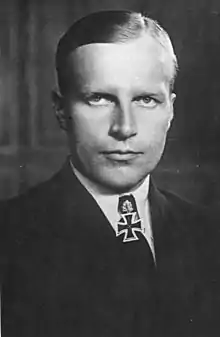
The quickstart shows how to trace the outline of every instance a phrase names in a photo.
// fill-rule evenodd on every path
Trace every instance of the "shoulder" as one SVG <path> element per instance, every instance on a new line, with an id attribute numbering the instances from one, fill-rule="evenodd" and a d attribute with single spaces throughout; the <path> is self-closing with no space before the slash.
<path id="1" fill-rule="evenodd" d="M 200 205 L 185 198 L 172 191 L 168 190 L 162 189 L 156 186 L 155 181 L 151 180 L 149 196 L 150 201 L 153 207 L 156 204 L 163 216 L 184 223 L 187 225 L 188 222 L 192 222 L 201 220 L 202 222 L 207 220 L 205 219 L 210 216 L 210 212 L 208 208 L 203 205 Z"/>
<path id="2" fill-rule="evenodd" d="M 89 194 L 81 184 L 73 173 L 68 161 L 67 161 L 61 169 L 49 180 L 40 184 L 37 186 L 30 189 L 24 194 L 0 203 L 0 235 L 5 227 L 9 236 L 14 238 L 28 235 L 28 237 L 36 235 L 52 235 L 52 233 L 57 233 L 64 230 L 66 224 L 68 223 L 69 219 L 74 219 L 75 222 L 82 213 L 82 204 L 90 205 L 92 197 Z"/>
<path id="3" fill-rule="evenodd" d="M 29 208 L 31 210 L 43 207 L 52 196 L 54 200 L 54 195 L 58 195 L 57 191 L 59 188 L 53 182 L 54 178 L 49 180 L 29 189 L 24 193 L 22 194 L 1 202 L 0 205 L 0 218 L 4 217 L 8 217 L 9 219 L 13 218 L 15 219 L 19 214 L 21 215 L 23 211 L 28 211 Z"/>
<path id="4" fill-rule="evenodd" d="M 55 207 L 65 196 L 68 192 L 68 188 L 74 188 L 76 178 L 74 176 L 68 165 L 64 164 L 65 165 L 48 180 L 28 189 L 25 193 L 22 194 L 7 200 L 0 203 L 0 214 L 7 215 L 14 218 L 19 212 L 20 216 L 23 212 L 27 213 L 36 212 L 40 208 L 42 213 L 42 211 L 51 207 Z"/>
<path id="5" fill-rule="evenodd" d="M 213 212 L 213 209 L 206 206 L 197 204 L 189 200 L 185 199 L 178 195 L 172 192 L 168 191 L 160 190 L 160 192 L 164 197 L 167 209 L 171 223 L 181 231 L 185 233 L 187 237 L 192 239 L 202 250 L 210 250 L 220 253 L 220 217 L 218 212 Z"/>
<path id="6" fill-rule="evenodd" d="M 71 183 L 69 182 L 68 173 L 64 167 L 59 172 L 55 173 L 49 180 L 29 189 L 26 193 L 12 198 L 8 200 L 0 202 L 0 233 L 3 237 L 7 236 L 14 239 L 21 236 L 24 232 L 48 230 L 52 223 L 58 221 L 61 212 L 60 211 L 63 205 L 65 204 L 68 197 L 68 188 L 74 189 L 75 183 L 73 173 L 71 177 L 72 178 Z"/>
<path id="7" fill-rule="evenodd" d="M 1 247 L 5 246 L 5 242 L 11 250 L 11 244 L 18 243 L 22 241 L 33 228 L 37 222 L 40 224 L 40 218 L 42 218 L 42 214 L 46 214 L 47 208 L 49 204 L 48 202 L 50 194 L 53 189 L 50 182 L 46 182 L 32 188 L 25 193 L 21 195 L 17 196 L 5 201 L 0 202 L 0 225 Z M 3 246 L 2 241 L 5 241 Z M 42 227 L 44 224 L 42 222 Z"/>
<path id="8" fill-rule="evenodd" d="M 174 192 L 158 188 L 152 180 L 150 188 L 150 202 L 153 209 L 159 209 L 160 217 L 166 224 L 170 231 L 174 231 L 179 232 L 188 237 L 193 237 L 199 240 L 200 239 L 206 240 L 210 242 L 211 238 L 220 241 L 220 218 L 217 213 L 218 212 L 213 212 L 211 208 L 204 205 L 200 205 L 187 199 L 182 197 Z"/>
<path id="9" fill-rule="evenodd" d="M 168 213 L 177 219 L 185 221 L 196 221 L 200 220 L 203 222 L 207 220 L 211 217 L 211 210 L 207 207 L 204 205 L 199 204 L 192 201 L 172 191 L 158 188 L 158 193 L 162 195 L 164 199 L 164 203 L 166 204 L 167 211 L 170 212 Z"/>

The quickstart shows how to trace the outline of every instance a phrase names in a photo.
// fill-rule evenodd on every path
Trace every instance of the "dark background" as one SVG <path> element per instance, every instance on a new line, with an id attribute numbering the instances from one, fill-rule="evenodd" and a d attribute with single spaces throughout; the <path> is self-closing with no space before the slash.
<path id="1" fill-rule="evenodd" d="M 145 12 L 159 22 L 171 36 L 179 62 L 180 69 L 175 87 L 177 98 L 175 105 L 175 119 L 172 126 L 164 156 L 154 175 L 156 180 L 160 185 L 170 189 L 194 201 L 209 205 L 217 205 L 220 201 L 220 86 L 220 0 L 86 0 L 38 1 L 30 0 L 0 0 L 0 198 L 5 199 L 23 192 L 29 187 L 50 177 L 63 164 L 67 151 L 64 134 L 60 131 L 53 114 L 51 102 L 51 89 L 55 86 L 54 65 L 54 54 L 59 37 L 73 21 L 93 11 L 105 9 L 128 9 Z"/>

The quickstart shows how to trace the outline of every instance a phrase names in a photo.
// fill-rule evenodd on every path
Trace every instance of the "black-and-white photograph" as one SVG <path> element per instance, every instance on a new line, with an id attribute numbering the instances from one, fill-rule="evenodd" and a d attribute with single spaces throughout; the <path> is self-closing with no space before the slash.
<path id="1" fill-rule="evenodd" d="M 0 267 L 1 337 L 220 337 L 220 76 L 220 1 L 214 0 L 41 0 L 0 0 Z"/>

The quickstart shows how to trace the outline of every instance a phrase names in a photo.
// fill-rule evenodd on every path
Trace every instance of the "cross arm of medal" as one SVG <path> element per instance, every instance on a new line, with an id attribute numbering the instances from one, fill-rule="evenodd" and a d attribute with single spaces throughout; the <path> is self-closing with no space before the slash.
<path id="1" fill-rule="evenodd" d="M 129 212 L 131 213 L 121 214 L 120 219 L 118 222 L 116 233 L 116 236 L 121 236 L 119 235 L 124 234 L 123 242 L 127 242 L 139 240 L 138 236 L 137 236 L 136 232 L 141 232 L 142 234 L 144 233 L 143 222 L 141 218 L 140 219 L 136 212 Z"/>

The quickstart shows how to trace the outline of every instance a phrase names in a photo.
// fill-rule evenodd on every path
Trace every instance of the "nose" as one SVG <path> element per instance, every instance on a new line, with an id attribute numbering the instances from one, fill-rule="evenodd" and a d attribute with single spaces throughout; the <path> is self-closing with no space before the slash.
<path id="1" fill-rule="evenodd" d="M 131 107 L 127 106 L 121 107 L 123 106 L 118 106 L 114 109 L 112 119 L 109 131 L 109 134 L 113 137 L 118 140 L 125 140 L 134 136 L 137 134 L 137 128 L 135 119 L 132 112 Z"/>

